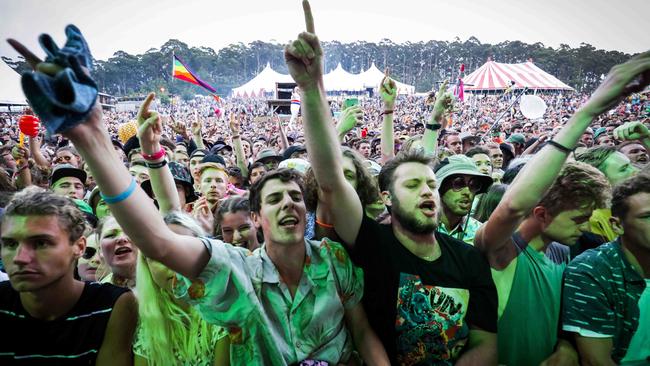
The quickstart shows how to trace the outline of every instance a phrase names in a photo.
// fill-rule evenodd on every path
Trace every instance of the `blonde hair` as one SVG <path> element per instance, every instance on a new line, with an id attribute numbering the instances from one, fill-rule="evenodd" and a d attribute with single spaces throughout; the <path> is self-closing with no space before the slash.
<path id="1" fill-rule="evenodd" d="M 149 365 L 165 365 L 176 360 L 186 362 L 195 359 L 199 355 L 205 356 L 213 354 L 217 339 L 213 339 L 214 327 L 201 318 L 198 312 L 192 306 L 185 310 L 174 301 L 174 294 L 158 286 L 153 279 L 146 257 L 140 251 L 138 258 L 136 277 L 139 314 L 139 330 L 138 339 Z M 188 227 L 183 219 L 190 216 L 173 212 L 164 218 L 168 224 L 172 223 Z M 202 232 L 198 225 L 198 232 L 191 224 L 189 229 L 199 236 Z"/>

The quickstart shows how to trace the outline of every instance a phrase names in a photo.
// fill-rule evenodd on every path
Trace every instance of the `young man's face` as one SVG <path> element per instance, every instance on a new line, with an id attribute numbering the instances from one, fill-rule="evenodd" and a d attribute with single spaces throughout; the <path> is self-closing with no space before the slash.
<path id="1" fill-rule="evenodd" d="M 611 185 L 614 186 L 626 179 L 638 173 L 639 169 L 632 165 L 629 158 L 620 152 L 614 152 L 604 161 L 601 167 L 599 167 L 608 179 Z"/>
<path id="2" fill-rule="evenodd" d="M 135 178 L 137 183 L 140 184 L 144 181 L 150 179 L 149 173 L 147 167 L 142 165 L 130 165 L 129 170 L 130 174 Z"/>
<path id="3" fill-rule="evenodd" d="M 487 175 L 491 175 L 492 171 L 492 165 L 491 160 L 489 156 L 485 154 L 476 154 L 472 156 L 472 159 L 480 172 Z"/>
<path id="4" fill-rule="evenodd" d="M 189 162 L 189 158 L 186 152 L 182 151 L 176 151 L 174 155 L 174 161 L 186 167 L 188 166 Z"/>
<path id="5" fill-rule="evenodd" d="M 441 199 L 444 206 L 447 211 L 458 216 L 464 216 L 468 214 L 471 209 L 475 193 L 469 188 L 479 185 L 478 178 L 466 175 L 458 175 L 456 176 L 452 176 L 446 179 L 440 191 L 442 194 Z M 451 183 L 455 181 L 455 185 Z"/>
<path id="6" fill-rule="evenodd" d="M 366 143 L 362 143 L 358 145 L 357 151 L 365 158 L 369 158 L 371 150 L 370 144 Z"/>
<path id="7" fill-rule="evenodd" d="M 586 145 L 584 146 L 591 147 L 592 147 L 594 143 L 594 139 L 593 134 L 589 133 L 584 133 L 582 136 L 580 141 Z"/>
<path id="8" fill-rule="evenodd" d="M 257 240 L 256 235 L 257 231 L 249 212 L 243 211 L 239 211 L 235 212 L 229 212 L 224 214 L 220 225 L 224 242 L 237 246 L 241 246 L 250 249 L 257 247 Z"/>
<path id="9" fill-rule="evenodd" d="M 439 209 L 440 205 L 440 199 L 436 187 L 436 178 L 431 168 L 423 164 L 414 162 L 400 164 L 393 174 L 392 193 L 382 192 L 387 204 L 392 205 L 392 209 L 393 217 L 408 231 L 418 234 L 426 234 L 431 233 L 436 229 Z"/>
<path id="10" fill-rule="evenodd" d="M 490 158 L 494 169 L 501 169 L 503 165 L 503 154 L 500 148 L 493 148 L 489 150 L 490 154 Z"/>
<path id="11" fill-rule="evenodd" d="M 446 141 L 446 147 L 450 150 L 455 154 L 461 154 L 462 152 L 462 147 L 463 147 L 460 139 L 458 135 L 447 135 L 445 139 Z"/>
<path id="12" fill-rule="evenodd" d="M 639 143 L 633 143 L 620 148 L 620 152 L 628 157 L 632 163 L 643 165 L 647 164 L 649 159 L 648 154 L 644 146 Z"/>
<path id="13" fill-rule="evenodd" d="M 58 180 L 52 185 L 51 189 L 55 194 L 69 197 L 73 199 L 83 199 L 85 194 L 85 188 L 83 182 L 75 177 L 63 177 Z"/>
<path id="14" fill-rule="evenodd" d="M 192 172 L 193 177 L 196 173 L 195 170 L 205 156 L 206 155 L 198 153 L 192 157 L 189 161 L 189 164 L 190 172 Z"/>
<path id="15" fill-rule="evenodd" d="M 613 140 L 609 134 L 599 136 L 596 140 L 596 145 L 601 146 L 615 146 L 615 144 Z"/>
<path id="16" fill-rule="evenodd" d="M 52 215 L 46 216 L 5 216 L 2 222 L 2 243 L 1 256 L 13 288 L 19 292 L 37 291 L 43 289 L 67 276 L 72 277 L 76 259 L 83 253 L 85 246 L 85 239 L 79 239 L 74 243 L 70 243 L 69 233 L 61 227 L 58 218 Z"/>
<path id="17" fill-rule="evenodd" d="M 261 191 L 261 207 L 259 213 L 253 213 L 253 217 L 257 225 L 261 227 L 266 240 L 277 245 L 290 245 L 304 240 L 305 225 L 306 217 L 306 209 L 302 193 L 298 184 L 294 182 L 282 182 L 279 178 L 266 181 Z"/>
<path id="18" fill-rule="evenodd" d="M 342 165 L 343 171 L 345 178 L 356 191 L 358 185 L 357 178 L 357 171 L 352 159 L 346 156 L 345 155 L 342 161 Z"/>
<path id="19" fill-rule="evenodd" d="M 592 207 L 563 211 L 554 217 L 551 222 L 543 231 L 543 235 L 554 241 L 567 245 L 575 245 L 580 237 L 583 233 L 589 231 L 589 219 L 592 215 L 593 209 Z"/>
<path id="20" fill-rule="evenodd" d="M 227 190 L 228 178 L 227 174 L 223 171 L 218 169 L 208 168 L 203 171 L 200 178 L 200 191 L 203 196 L 206 197 L 210 204 L 216 204 L 219 200 L 225 196 Z"/>
<path id="21" fill-rule="evenodd" d="M 650 193 L 643 192 L 631 196 L 626 199 L 628 207 L 628 212 L 622 221 L 622 225 L 624 232 L 623 236 L 626 245 L 633 245 L 646 252 L 650 251 Z"/>

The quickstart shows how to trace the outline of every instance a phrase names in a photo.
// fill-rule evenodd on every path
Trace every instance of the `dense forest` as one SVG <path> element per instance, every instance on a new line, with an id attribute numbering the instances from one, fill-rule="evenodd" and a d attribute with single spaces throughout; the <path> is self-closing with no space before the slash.
<path id="1" fill-rule="evenodd" d="M 555 50 L 540 43 L 528 44 L 518 41 L 506 41 L 495 45 L 482 43 L 477 39 L 472 37 L 464 42 L 457 38 L 454 42 L 439 41 L 394 43 L 386 38 L 378 43 L 360 41 L 352 43 L 324 42 L 325 60 L 325 72 L 332 70 L 340 62 L 347 71 L 357 73 L 366 69 L 374 62 L 381 70 L 388 66 L 396 79 L 416 86 L 417 91 L 429 91 L 434 82 L 456 74 L 460 64 L 464 63 L 469 73 L 483 64 L 489 57 L 498 62 L 510 63 L 523 62 L 530 58 L 540 67 L 581 92 L 591 92 L 598 84 L 602 75 L 607 73 L 612 66 L 626 60 L 630 55 L 616 51 L 599 50 L 589 44 L 582 43 L 577 49 L 563 44 Z M 205 47 L 190 47 L 177 39 L 171 39 L 159 48 L 154 48 L 135 56 L 120 50 L 107 60 L 96 60 L 93 75 L 101 91 L 118 96 L 139 94 L 164 87 L 167 92 L 188 98 L 197 93 L 206 93 L 200 88 L 171 78 L 172 53 L 176 54 L 207 82 L 216 88 L 220 95 L 228 95 L 231 89 L 244 83 L 253 77 L 269 63 L 277 72 L 288 73 L 284 61 L 282 44 L 257 41 L 247 44 L 232 44 L 218 51 Z M 24 61 L 2 57 L 10 66 L 19 71 L 27 67 Z"/>

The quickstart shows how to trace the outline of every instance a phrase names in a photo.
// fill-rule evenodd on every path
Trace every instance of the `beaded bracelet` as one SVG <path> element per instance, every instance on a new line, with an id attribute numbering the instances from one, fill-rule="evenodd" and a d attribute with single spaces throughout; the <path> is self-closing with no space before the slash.
<path id="1" fill-rule="evenodd" d="M 548 140 L 547 143 L 548 144 L 556 148 L 562 152 L 568 154 L 570 154 L 573 150 L 564 146 L 561 144 L 551 139 L 552 140 Z"/>
<path id="2" fill-rule="evenodd" d="M 133 193 L 136 188 L 137 184 L 135 178 L 132 178 L 132 180 L 130 184 L 125 191 L 115 196 L 106 196 L 102 193 L 100 191 L 100 195 L 103 200 L 108 204 L 115 204 L 125 200 Z"/>

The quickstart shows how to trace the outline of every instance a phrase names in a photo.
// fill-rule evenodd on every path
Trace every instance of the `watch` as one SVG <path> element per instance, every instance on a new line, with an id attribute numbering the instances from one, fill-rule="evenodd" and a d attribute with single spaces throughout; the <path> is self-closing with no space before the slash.
<path id="1" fill-rule="evenodd" d="M 426 124 L 426 128 L 433 131 L 436 131 L 442 128 L 442 125 L 440 124 Z"/>

